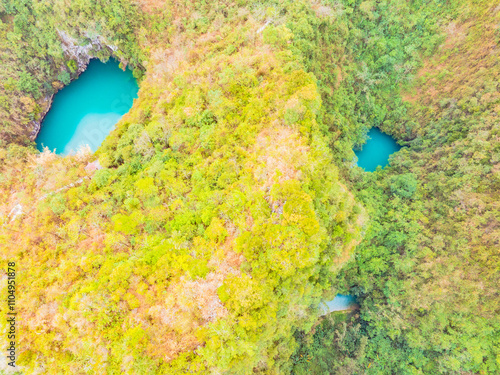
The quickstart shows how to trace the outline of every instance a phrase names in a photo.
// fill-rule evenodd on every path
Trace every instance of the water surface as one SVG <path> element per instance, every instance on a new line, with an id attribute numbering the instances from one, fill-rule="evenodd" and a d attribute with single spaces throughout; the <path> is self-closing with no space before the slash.
<path id="1" fill-rule="evenodd" d="M 400 147 L 392 137 L 382 132 L 377 128 L 373 127 L 368 133 L 368 141 L 363 145 L 361 150 L 355 152 L 358 159 L 357 165 L 368 172 L 372 172 L 376 170 L 377 166 L 385 167 L 388 163 L 390 155 L 400 150 Z"/>
<path id="2" fill-rule="evenodd" d="M 52 105 L 41 125 L 41 129 L 36 139 L 37 147 L 40 151 L 46 146 L 60 154 L 66 155 L 77 150 L 83 145 L 88 144 L 92 151 L 96 150 L 122 116 L 129 110 L 133 103 L 133 99 L 137 97 L 138 85 L 130 70 L 123 71 L 119 68 L 117 60 L 110 59 L 107 63 L 103 63 L 96 59 L 92 59 L 87 68 L 77 79 L 61 90 L 55 95 Z"/>
<path id="3" fill-rule="evenodd" d="M 319 307 L 322 309 L 322 315 L 335 311 L 342 311 L 350 309 L 357 305 L 355 297 L 350 295 L 344 295 L 338 294 L 333 300 L 326 302 Z"/>

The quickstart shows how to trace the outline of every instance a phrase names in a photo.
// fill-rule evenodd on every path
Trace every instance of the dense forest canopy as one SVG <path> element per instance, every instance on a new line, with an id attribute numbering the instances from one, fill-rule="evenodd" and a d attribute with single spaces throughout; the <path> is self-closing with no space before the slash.
<path id="1" fill-rule="evenodd" d="M 500 129 L 497 116 L 500 98 L 498 52 L 500 7 L 492 1 L 418 1 L 300 0 L 258 1 L 107 0 L 83 1 L 2 0 L 0 4 L 0 256 L 3 273 L 11 260 L 17 263 L 18 359 L 20 373 L 79 374 L 491 374 L 500 373 Z M 91 57 L 105 61 L 111 57 L 132 68 L 140 87 L 138 99 L 94 155 L 84 150 L 66 157 L 36 150 L 33 140 L 55 93 L 80 75 Z M 377 126 L 404 146 L 384 168 L 369 174 L 354 164 L 354 149 L 364 143 L 369 128 Z M 318 318 L 318 303 L 340 292 L 356 295 L 360 310 Z M 90 173 L 85 167 L 96 159 L 104 168 Z M 6 322 L 6 306 L 0 304 L 2 322 Z"/>

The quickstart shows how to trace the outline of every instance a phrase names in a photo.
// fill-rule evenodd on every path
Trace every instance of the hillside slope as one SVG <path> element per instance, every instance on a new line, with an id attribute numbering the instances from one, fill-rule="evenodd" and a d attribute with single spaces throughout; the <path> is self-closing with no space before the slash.
<path id="1" fill-rule="evenodd" d="M 84 153 L 62 158 L 46 152 L 34 156 L 29 149 L 11 146 L 6 153 L 2 181 L 2 208 L 5 225 L 1 228 L 2 260 L 17 260 L 20 351 L 18 363 L 27 374 L 45 370 L 52 374 L 103 373 L 248 373 L 249 369 L 266 373 L 285 372 L 294 346 L 293 327 L 308 328 L 314 323 L 322 294 L 331 294 L 333 278 L 361 238 L 366 215 L 339 177 L 323 126 L 317 121 L 321 103 L 314 75 L 305 72 L 299 56 L 288 48 L 293 34 L 281 23 L 266 26 L 266 16 L 257 9 L 254 16 L 244 10 L 213 29 L 181 33 L 180 40 L 148 42 L 146 69 L 135 104 L 96 154 L 103 168 L 88 176 L 84 168 L 94 157 Z M 21 204 L 24 212 L 13 221 L 8 217 L 12 204 Z"/>

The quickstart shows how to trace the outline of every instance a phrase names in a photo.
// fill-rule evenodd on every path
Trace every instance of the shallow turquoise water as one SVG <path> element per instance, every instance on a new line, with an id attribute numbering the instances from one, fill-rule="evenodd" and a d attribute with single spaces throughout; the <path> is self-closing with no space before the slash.
<path id="1" fill-rule="evenodd" d="M 133 103 L 133 99 L 137 97 L 138 85 L 130 70 L 123 71 L 119 68 L 117 60 L 111 59 L 105 64 L 96 59 L 92 59 L 87 68 L 77 79 L 61 90 L 55 96 L 51 108 L 42 122 L 41 129 L 36 139 L 37 147 L 41 151 L 44 145 L 60 154 L 66 155 L 77 150 L 81 145 L 88 144 L 93 152 L 97 149 L 122 116 L 130 109 Z"/>
<path id="2" fill-rule="evenodd" d="M 340 311 L 347 310 L 353 307 L 357 304 L 355 296 L 348 295 L 344 295 L 338 294 L 333 300 L 320 304 L 321 315 L 327 314 L 334 311 Z"/>
<path id="3" fill-rule="evenodd" d="M 326 302 L 327 305 L 331 312 L 332 311 L 338 311 L 345 310 L 351 307 L 356 304 L 356 299 L 354 296 L 348 295 L 344 295 L 338 294 L 332 301 Z"/>
<path id="4" fill-rule="evenodd" d="M 382 132 L 377 128 L 373 127 L 368 133 L 369 138 L 359 151 L 355 151 L 356 156 L 358 157 L 358 161 L 357 165 L 369 172 L 375 171 L 378 165 L 384 167 L 387 165 L 390 155 L 397 151 L 401 148 L 392 137 Z"/>

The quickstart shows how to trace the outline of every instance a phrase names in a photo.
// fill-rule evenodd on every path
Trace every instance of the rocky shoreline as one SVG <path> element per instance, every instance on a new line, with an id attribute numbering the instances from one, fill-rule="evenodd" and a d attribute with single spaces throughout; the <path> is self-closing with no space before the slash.
<path id="1" fill-rule="evenodd" d="M 55 94 L 54 94 L 44 97 L 43 102 L 45 106 L 43 111 L 41 112 L 41 116 L 39 120 L 34 120 L 30 122 L 30 126 L 33 130 L 31 132 L 29 136 L 30 141 L 34 141 L 36 138 L 41 128 L 41 124 L 43 121 L 46 115 L 51 107 L 53 98 Z"/>

